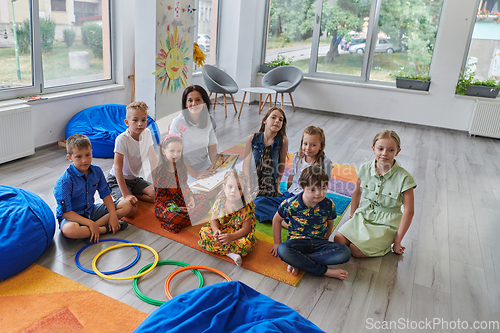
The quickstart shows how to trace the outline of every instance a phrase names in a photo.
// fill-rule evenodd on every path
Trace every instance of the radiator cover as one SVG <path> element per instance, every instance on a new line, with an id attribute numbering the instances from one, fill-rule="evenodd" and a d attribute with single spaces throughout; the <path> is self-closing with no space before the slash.
<path id="1" fill-rule="evenodd" d="M 31 107 L 28 105 L 19 105 L 17 106 L 9 106 L 8 108 L 0 109 L 0 163 L 3 163 L 33 154 L 35 153 L 34 145 L 34 141 L 32 125 Z"/>

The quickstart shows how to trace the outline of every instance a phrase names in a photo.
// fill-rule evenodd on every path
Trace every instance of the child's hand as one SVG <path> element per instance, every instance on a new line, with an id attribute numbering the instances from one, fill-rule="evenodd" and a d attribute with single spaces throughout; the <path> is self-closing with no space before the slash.
<path id="1" fill-rule="evenodd" d="M 210 177 L 216 173 L 216 171 L 214 170 L 207 169 L 200 173 L 198 173 L 198 177 L 195 178 L 201 179 Z"/>
<path id="2" fill-rule="evenodd" d="M 405 247 L 401 246 L 401 243 L 399 241 L 395 241 L 393 245 L 393 251 L 398 254 L 403 254 L 403 253 L 405 249 Z"/>
<path id="3" fill-rule="evenodd" d="M 277 255 L 277 251 L 279 244 L 274 244 L 270 251 L 271 254 L 276 257 Z"/>
<path id="4" fill-rule="evenodd" d="M 221 233 L 221 232 L 218 228 L 215 232 L 214 230 L 214 234 L 213 234 L 215 241 L 219 242 L 219 237 Z"/>
<path id="5" fill-rule="evenodd" d="M 97 224 L 98 223 L 92 222 L 89 227 L 91 235 L 90 236 L 90 242 L 93 243 L 98 243 L 99 241 L 100 232 L 99 227 Z"/>
<path id="6" fill-rule="evenodd" d="M 129 194 L 124 197 L 124 200 L 128 200 L 131 204 L 133 206 L 137 206 L 138 202 L 137 196 L 136 198 L 134 195 Z"/>
<path id="7" fill-rule="evenodd" d="M 188 208 L 186 207 L 179 207 L 180 211 L 178 212 L 185 214 L 189 213 L 188 212 Z"/>
<path id="8" fill-rule="evenodd" d="M 115 215 L 114 216 L 110 215 L 110 218 L 108 224 L 110 229 L 112 230 L 113 234 L 120 229 L 120 226 L 118 218 L 115 213 Z"/>
<path id="9" fill-rule="evenodd" d="M 193 197 L 191 196 L 188 201 L 187 208 L 189 209 L 193 209 L 195 206 L 195 202 Z"/>
<path id="10" fill-rule="evenodd" d="M 223 233 L 225 234 L 220 233 L 218 237 L 219 242 L 223 245 L 226 245 L 230 243 L 233 239 L 232 234 Z"/>

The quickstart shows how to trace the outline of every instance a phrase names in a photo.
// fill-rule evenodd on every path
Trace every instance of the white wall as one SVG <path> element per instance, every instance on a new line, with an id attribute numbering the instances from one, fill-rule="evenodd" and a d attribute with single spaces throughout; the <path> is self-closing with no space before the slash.
<path id="1" fill-rule="evenodd" d="M 219 67 L 225 70 L 238 84 L 240 88 L 255 86 L 257 84 L 256 79 L 256 74 L 260 66 L 264 21 L 265 6 L 266 0 L 222 0 L 221 6 L 219 36 Z M 234 96 L 238 100 L 242 100 L 243 94 L 241 91 Z"/>
<path id="2" fill-rule="evenodd" d="M 454 90 L 468 46 L 468 40 L 475 18 L 476 1 L 466 0 L 445 0 L 438 33 L 431 72 L 432 82 L 428 94 L 363 84 L 348 84 L 323 80 L 304 80 L 293 94 L 295 105 L 303 108 L 335 112 L 461 130 L 468 130 L 475 99 L 455 95 Z M 263 76 L 256 74 L 260 58 L 264 26 L 263 22 L 255 21 L 251 14 L 259 15 L 261 21 L 265 13 L 264 1 L 222 0 L 221 16 L 220 51 L 219 64 L 236 80 L 241 88 L 250 84 L 259 85 Z M 237 97 L 241 101 L 241 93 Z"/>

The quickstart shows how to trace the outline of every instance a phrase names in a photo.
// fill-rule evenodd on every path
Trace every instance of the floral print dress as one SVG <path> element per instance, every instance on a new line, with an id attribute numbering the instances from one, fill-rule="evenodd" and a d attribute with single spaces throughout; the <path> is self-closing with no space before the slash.
<path id="1" fill-rule="evenodd" d="M 253 202 L 248 203 L 246 206 L 235 212 L 226 215 L 226 200 L 224 196 L 216 200 L 212 209 L 213 216 L 221 216 L 219 219 L 221 233 L 233 233 L 241 229 L 243 225 L 243 221 L 250 219 L 252 220 L 252 226 L 250 232 L 245 236 L 235 240 L 225 245 L 218 242 L 214 239 L 214 233 L 209 222 L 201 228 L 199 233 L 200 237 L 198 244 L 207 251 L 216 253 L 220 255 L 226 255 L 230 253 L 236 253 L 245 257 L 256 243 L 256 237 L 254 237 L 256 221 L 254 215 L 255 206 Z"/>

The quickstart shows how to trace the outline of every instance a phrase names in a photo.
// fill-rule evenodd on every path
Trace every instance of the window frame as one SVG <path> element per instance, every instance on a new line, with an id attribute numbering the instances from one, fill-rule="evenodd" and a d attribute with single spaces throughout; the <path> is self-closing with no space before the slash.
<path id="1" fill-rule="evenodd" d="M 39 2 L 36 0 L 29 0 L 31 40 L 31 60 L 32 86 L 6 88 L 0 90 L 0 100 L 4 100 L 13 99 L 24 96 L 28 96 L 40 94 L 47 94 L 103 86 L 116 83 L 114 54 L 115 46 L 115 30 L 113 16 L 113 0 L 101 0 L 108 2 L 108 6 L 110 45 L 110 79 L 104 79 L 95 81 L 67 84 L 59 86 L 49 87 L 44 87 L 43 74 L 42 52 L 39 17 Z M 16 26 L 20 23 L 17 21 Z"/>
<path id="2" fill-rule="evenodd" d="M 461 74 L 465 67 L 467 63 L 467 60 L 469 56 L 470 46 L 471 48 L 472 38 L 477 18 L 477 13 L 479 9 L 481 2 L 482 1 L 476 1 L 475 8 L 474 6 L 475 10 L 473 16 L 474 23 L 472 24 L 471 24 L 469 33 L 466 47 L 465 49 L 466 51 L 463 56 L 462 64 L 460 68 L 460 73 Z M 457 77 L 457 83 L 459 82 L 458 81 L 461 77 L 461 75 L 458 76 L 460 77 Z"/>
<path id="3" fill-rule="evenodd" d="M 219 49 L 218 44 L 220 36 L 220 22 L 221 4 L 221 0 L 217 0 L 217 16 L 216 35 L 215 33 L 216 38 L 214 46 L 215 46 L 215 64 L 212 64 L 217 67 L 219 62 Z M 202 74 L 203 67 L 196 65 L 193 60 L 193 69 L 192 74 Z M 198 34 L 199 34 L 198 29 L 198 24 L 195 24 L 193 38 L 193 43 L 197 42 Z M 195 0 L 195 8 L 199 9 L 199 0 Z M 212 38 L 210 41 L 210 48 L 212 53 Z M 199 13 L 195 15 L 197 21 L 199 19 Z M 210 9 L 210 15 L 214 9 L 213 8 Z M 213 0 L 212 4 L 216 1 Z M 208 54 L 207 57 L 208 59 Z"/>
<path id="4" fill-rule="evenodd" d="M 371 0 L 366 41 L 366 50 L 369 52 L 364 52 L 363 60 L 363 64 L 361 68 L 361 72 L 359 76 L 321 72 L 316 71 L 317 66 L 319 42 L 319 37 L 321 26 L 321 20 L 323 3 L 329 0 L 316 0 L 316 6 L 315 19 L 311 44 L 311 52 L 309 60 L 309 69 L 308 73 L 304 73 L 304 77 L 316 78 L 334 81 L 345 81 L 391 87 L 395 87 L 395 82 L 374 80 L 369 77 L 372 69 L 375 55 L 375 51 L 378 32 L 378 24 L 383 0 Z M 265 62 L 269 29 L 270 11 L 271 7 L 270 2 L 273 0 L 266 0 L 266 22 L 263 34 L 263 45 L 261 57 L 261 63 Z M 437 42 L 442 21 L 440 16 L 436 38 Z M 431 60 L 429 73 L 431 73 L 433 65 L 434 50 Z M 445 0 L 443 0 L 443 5 L 441 9 L 443 11 Z"/>

